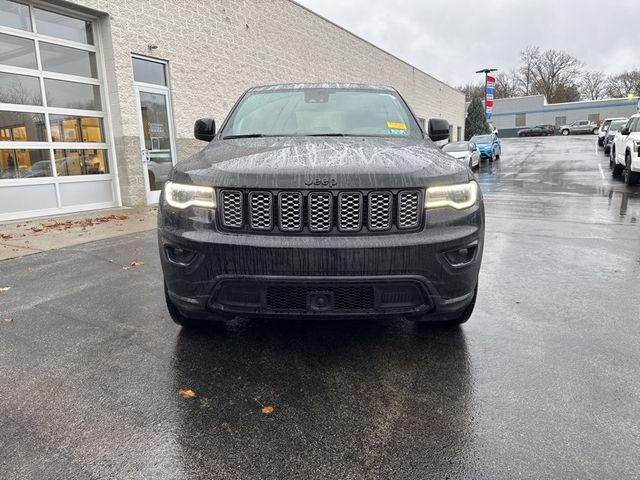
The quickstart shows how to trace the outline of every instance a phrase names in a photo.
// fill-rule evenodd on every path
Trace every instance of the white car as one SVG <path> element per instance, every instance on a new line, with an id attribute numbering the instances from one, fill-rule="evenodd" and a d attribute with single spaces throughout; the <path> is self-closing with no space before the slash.
<path id="1" fill-rule="evenodd" d="M 614 117 L 610 118 L 606 118 L 602 123 L 598 131 L 598 146 L 604 146 L 604 140 L 607 134 L 609 126 L 612 121 L 619 120 L 627 120 L 627 117 Z"/>
<path id="2" fill-rule="evenodd" d="M 623 175 L 626 185 L 632 185 L 637 184 L 640 180 L 640 112 L 630 117 L 625 127 L 618 131 L 615 136 L 611 147 L 610 162 L 612 168 L 613 177 Z"/>
<path id="3" fill-rule="evenodd" d="M 460 141 L 458 142 L 449 143 L 442 147 L 442 151 L 457 159 L 461 160 L 469 165 L 471 169 L 478 167 L 480 163 L 480 153 L 475 143 L 468 141 Z"/>

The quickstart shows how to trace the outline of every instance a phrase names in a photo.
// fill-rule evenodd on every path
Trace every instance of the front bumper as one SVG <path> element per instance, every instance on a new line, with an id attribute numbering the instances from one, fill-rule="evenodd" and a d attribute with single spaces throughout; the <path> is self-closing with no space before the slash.
<path id="1" fill-rule="evenodd" d="M 321 235 L 293 236 L 222 233 L 215 228 L 215 216 L 209 211 L 195 208 L 177 211 L 165 205 L 160 207 L 158 236 L 161 262 L 169 297 L 184 315 L 193 318 L 205 318 L 212 314 L 230 317 L 339 317 L 431 315 L 436 320 L 457 316 L 473 300 L 481 262 L 484 238 L 484 209 L 481 203 L 462 212 L 447 208 L 428 212 L 423 231 L 411 233 L 325 236 Z"/>

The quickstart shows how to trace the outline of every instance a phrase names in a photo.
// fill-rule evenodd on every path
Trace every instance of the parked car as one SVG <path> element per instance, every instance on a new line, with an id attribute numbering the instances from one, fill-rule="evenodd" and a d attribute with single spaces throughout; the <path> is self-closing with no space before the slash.
<path id="1" fill-rule="evenodd" d="M 618 120 L 629 120 L 625 117 L 614 117 L 610 118 L 606 118 L 602 123 L 598 131 L 598 146 L 604 146 L 604 140 L 607 134 L 607 130 L 612 122 Z"/>
<path id="2" fill-rule="evenodd" d="M 616 133 L 611 147 L 610 164 L 612 168 L 612 173 L 614 177 L 623 175 L 626 185 L 635 185 L 640 179 L 640 112 L 630 117 L 625 126 Z"/>
<path id="3" fill-rule="evenodd" d="M 501 143 L 498 137 L 494 134 L 485 134 L 481 135 L 475 135 L 469 140 L 477 145 L 482 158 L 488 158 L 492 162 L 500 157 L 501 153 Z"/>
<path id="4" fill-rule="evenodd" d="M 605 156 L 610 154 L 611 145 L 616 134 L 620 130 L 625 126 L 628 120 L 627 117 L 623 119 L 618 119 L 611 121 L 606 131 L 605 137 L 603 142 L 604 152 Z"/>
<path id="5" fill-rule="evenodd" d="M 555 127 L 551 125 L 538 125 L 534 127 L 528 127 L 518 130 L 517 134 L 519 137 L 530 136 L 546 136 L 555 134 Z"/>
<path id="6" fill-rule="evenodd" d="M 235 317 L 316 318 L 405 317 L 419 321 L 465 322 L 474 310 L 484 239 L 484 206 L 478 184 L 467 166 L 455 161 L 432 143 L 449 137 L 449 121 L 430 118 L 426 134 L 396 89 L 366 85 L 340 84 L 298 84 L 254 87 L 243 94 L 217 133 L 213 119 L 197 120 L 193 136 L 210 143 L 200 152 L 176 164 L 160 195 L 158 221 L 159 249 L 168 311 L 175 322 L 186 327 Z"/>
<path id="7" fill-rule="evenodd" d="M 584 120 L 582 121 L 576 121 L 569 125 L 565 125 L 560 127 L 560 131 L 562 135 L 579 134 L 597 134 L 599 128 L 597 124 L 589 121 Z"/>
<path id="8" fill-rule="evenodd" d="M 468 141 L 460 141 L 447 144 L 442 149 L 442 151 L 457 159 L 461 160 L 472 168 L 479 167 L 480 161 L 480 153 L 475 143 Z"/>

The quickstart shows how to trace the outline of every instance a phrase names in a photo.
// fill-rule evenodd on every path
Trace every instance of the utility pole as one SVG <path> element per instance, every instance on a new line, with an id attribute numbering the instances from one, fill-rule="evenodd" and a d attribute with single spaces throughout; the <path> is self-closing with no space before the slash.
<path id="1" fill-rule="evenodd" d="M 485 117 L 488 121 L 487 114 L 487 78 L 489 73 L 499 70 L 495 68 L 485 68 L 477 71 L 474 73 L 484 73 L 485 77 L 485 85 L 484 92 L 485 100 L 484 104 L 485 112 Z"/>

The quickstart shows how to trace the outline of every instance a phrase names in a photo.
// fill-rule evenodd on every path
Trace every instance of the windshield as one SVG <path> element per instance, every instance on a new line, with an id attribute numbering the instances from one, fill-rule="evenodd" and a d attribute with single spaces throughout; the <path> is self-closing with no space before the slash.
<path id="1" fill-rule="evenodd" d="M 442 148 L 443 151 L 448 152 L 458 152 L 467 151 L 469 150 L 469 146 L 468 142 L 453 142 L 455 143 L 450 143 L 446 145 Z"/>
<path id="2" fill-rule="evenodd" d="M 477 144 L 484 144 L 489 143 L 493 140 L 492 139 L 491 135 L 478 135 L 480 136 L 475 136 L 471 138 L 471 141 L 475 142 Z"/>
<path id="3" fill-rule="evenodd" d="M 405 104 L 396 93 L 387 90 L 306 88 L 300 89 L 261 91 L 253 91 L 245 95 L 232 114 L 222 133 L 222 138 L 232 138 L 238 136 L 301 136 L 310 135 L 414 137 L 422 137 L 421 131 Z"/>
<path id="4" fill-rule="evenodd" d="M 611 131 L 617 131 L 621 129 L 626 125 L 627 121 L 628 120 L 620 120 L 616 121 L 612 121 L 610 125 L 608 130 Z"/>

